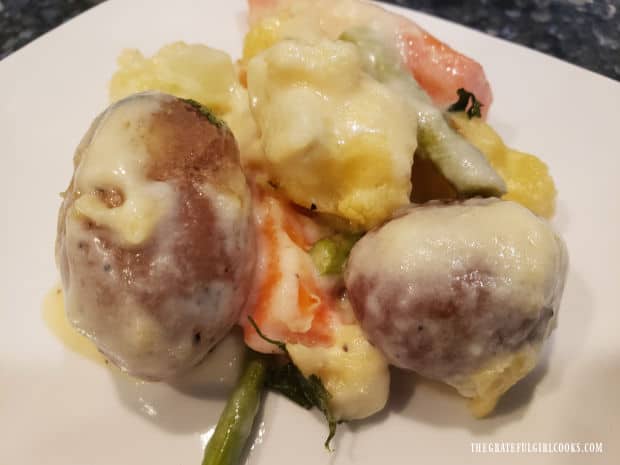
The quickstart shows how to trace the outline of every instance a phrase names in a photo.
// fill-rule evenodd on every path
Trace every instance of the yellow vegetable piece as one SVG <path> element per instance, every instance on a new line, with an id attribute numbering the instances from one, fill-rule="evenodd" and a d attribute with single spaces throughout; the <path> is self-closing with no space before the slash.
<path id="1" fill-rule="evenodd" d="M 553 180 L 549 174 L 547 166 L 535 156 L 513 150 L 507 150 L 505 168 L 498 170 L 501 175 L 502 171 L 507 173 L 508 192 L 503 198 L 509 200 L 513 200 L 520 203 L 529 208 L 538 215 L 549 218 L 554 214 L 556 191 Z"/>
<path id="2" fill-rule="evenodd" d="M 265 50 L 275 44 L 280 38 L 281 21 L 275 17 L 269 17 L 262 20 L 247 33 L 244 39 L 243 50 L 243 61 L 246 62 L 264 50 Z"/>
<path id="3" fill-rule="evenodd" d="M 464 113 L 454 113 L 452 117 L 452 121 L 459 132 L 474 145 L 484 153 L 493 167 L 503 178 L 506 183 L 508 190 L 503 199 L 516 201 L 540 216 L 548 218 L 553 215 L 555 208 L 556 189 L 553 181 L 544 162 L 535 156 L 511 149 L 505 145 L 497 133 L 485 122 L 478 118 L 469 119 Z"/>
<path id="4" fill-rule="evenodd" d="M 337 26 L 337 33 L 325 31 L 330 29 L 326 23 L 313 12 L 304 11 L 304 6 L 294 2 L 274 16 L 269 16 L 258 21 L 246 35 L 244 39 L 242 58 L 242 63 L 246 63 L 252 58 L 284 39 L 298 39 L 306 41 L 312 41 L 328 37 L 335 38 L 341 33 L 341 25 Z"/>
<path id="5" fill-rule="evenodd" d="M 476 373 L 464 380 L 452 383 L 462 395 L 469 398 L 468 405 L 471 412 L 475 417 L 480 418 L 487 416 L 494 410 L 501 396 L 519 381 L 532 371 L 536 364 L 538 359 L 539 346 L 526 345 L 519 351 L 497 357 Z"/>
<path id="6" fill-rule="evenodd" d="M 224 52 L 201 45 L 191 45 L 181 42 L 176 42 L 163 47 L 151 58 L 146 58 L 137 50 L 125 50 L 118 59 L 119 68 L 112 78 L 110 85 L 111 100 L 115 101 L 134 93 L 149 90 L 158 90 L 182 98 L 191 98 L 206 106 L 216 114 L 221 115 L 231 110 L 233 95 L 237 81 L 236 73 L 231 58 Z"/>
<path id="7" fill-rule="evenodd" d="M 287 344 L 287 349 L 293 361 L 305 376 L 318 375 L 331 396 L 330 403 L 335 419 L 349 420 L 365 418 L 383 409 L 388 399 L 389 393 L 390 374 L 387 362 L 381 353 L 367 341 L 359 325 L 341 325 L 337 330 L 335 344 L 330 347 L 307 347 L 301 344 Z"/>

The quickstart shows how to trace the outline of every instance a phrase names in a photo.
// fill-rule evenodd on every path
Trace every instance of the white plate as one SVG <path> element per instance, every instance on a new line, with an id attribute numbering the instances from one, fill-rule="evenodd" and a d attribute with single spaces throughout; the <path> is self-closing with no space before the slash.
<path id="1" fill-rule="evenodd" d="M 385 412 L 370 420 L 340 427 L 333 455 L 322 449 L 325 427 L 316 414 L 307 413 L 283 399 L 270 395 L 263 412 L 259 443 L 250 454 L 249 462 L 274 464 L 469 463 L 620 463 L 619 428 L 620 349 L 618 288 L 620 260 L 619 163 L 620 84 L 543 55 L 428 16 L 401 10 L 440 38 L 483 63 L 496 94 L 490 120 L 510 145 L 540 155 L 548 164 L 560 190 L 556 223 L 567 242 L 572 262 L 557 329 L 549 346 L 548 357 L 532 374 L 509 393 L 496 416 L 482 421 L 472 420 L 461 401 L 422 382 L 413 384 L 408 377 L 394 377 L 393 401 Z M 149 54 L 167 42 L 182 40 L 207 43 L 239 57 L 245 21 L 245 5 L 242 0 L 211 2 L 200 0 L 110 0 L 0 61 L 0 201 L 3 223 L 1 230 L 0 383 L 0 464 L 200 464 L 202 449 L 201 434 L 212 427 L 224 402 L 220 399 L 195 399 L 165 386 L 133 386 L 63 347 L 43 324 L 40 305 L 46 292 L 58 280 L 53 255 L 59 194 L 71 176 L 73 150 L 94 116 L 106 106 L 108 81 L 115 68 L 115 58 L 124 47 L 136 47 Z M 603 441 L 604 453 L 591 455 L 480 455 L 471 453 L 471 441 Z"/>

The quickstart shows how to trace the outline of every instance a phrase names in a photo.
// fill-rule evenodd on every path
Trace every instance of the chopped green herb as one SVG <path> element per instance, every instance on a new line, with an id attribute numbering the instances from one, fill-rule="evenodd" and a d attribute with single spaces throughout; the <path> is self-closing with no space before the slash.
<path id="1" fill-rule="evenodd" d="M 225 122 L 217 117 L 210 109 L 196 101 L 192 99 L 180 99 L 184 102 L 188 104 L 198 111 L 201 115 L 207 118 L 210 123 L 220 128 L 225 128 L 226 126 Z"/>
<path id="2" fill-rule="evenodd" d="M 500 196 L 506 192 L 505 183 L 481 152 L 450 126 L 443 111 L 436 107 L 430 97 L 421 87 L 403 63 L 398 51 L 393 47 L 389 47 L 380 35 L 371 28 L 365 27 L 345 31 L 340 38 L 353 43 L 358 47 L 364 70 L 375 79 L 398 92 L 405 104 L 417 114 L 417 122 L 418 154 L 432 162 L 438 170 L 456 190 L 460 196 L 469 197 L 478 195 L 489 196 Z M 457 93 L 459 97 L 458 101 L 450 107 L 450 111 L 465 111 L 470 119 L 475 116 L 481 117 L 481 104 L 472 93 L 460 88 Z"/>
<path id="3" fill-rule="evenodd" d="M 324 414 L 329 426 L 329 434 L 324 444 L 327 449 L 331 450 L 330 443 L 336 432 L 337 422 L 334 417 L 329 404 L 330 395 L 319 377 L 313 374 L 306 378 L 300 370 L 291 361 L 284 365 L 271 367 L 267 373 L 266 386 L 271 389 L 284 395 L 294 402 L 306 409 L 317 408 Z M 289 355 L 285 343 L 268 337 L 262 332 L 252 317 L 248 316 L 250 322 L 260 337 L 267 342 L 276 346 L 287 355 Z"/>
<path id="4" fill-rule="evenodd" d="M 478 101 L 474 94 L 462 88 L 457 89 L 458 100 L 448 108 L 449 112 L 466 112 L 469 118 L 470 119 L 474 117 L 481 117 L 481 107 L 484 105 Z M 471 99 L 471 107 L 469 105 Z"/>
<path id="5" fill-rule="evenodd" d="M 289 362 L 285 364 L 271 367 L 268 373 L 266 384 L 267 387 L 284 395 L 297 404 L 306 409 L 311 409 L 314 405 L 308 398 L 302 387 L 303 383 L 302 379 L 304 378 L 299 369 L 293 363 Z"/>
<path id="6" fill-rule="evenodd" d="M 272 339 L 266 336 L 261 330 L 258 326 L 254 319 L 250 316 L 248 316 L 248 319 L 254 328 L 261 339 L 277 347 L 281 350 L 288 355 L 288 351 L 284 342 Z"/>
<path id="7" fill-rule="evenodd" d="M 329 430 L 329 434 L 324 444 L 326 449 L 331 450 L 330 443 L 335 435 L 337 426 L 337 422 L 334 417 L 329 404 L 330 394 L 324 386 L 320 378 L 316 375 L 312 374 L 307 380 L 307 384 L 303 386 L 303 390 L 312 402 L 324 415 L 328 422 Z"/>

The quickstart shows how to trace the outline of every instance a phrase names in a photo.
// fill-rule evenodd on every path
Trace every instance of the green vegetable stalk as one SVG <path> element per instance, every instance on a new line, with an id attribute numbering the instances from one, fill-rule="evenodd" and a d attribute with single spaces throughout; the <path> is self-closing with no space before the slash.
<path id="1" fill-rule="evenodd" d="M 273 363 L 273 358 L 250 351 L 243 374 L 228 401 L 211 438 L 205 449 L 202 465 L 237 465 L 250 434 L 260 404 L 262 391 L 266 388 L 279 392 L 306 409 L 317 408 L 325 415 L 329 425 L 329 434 L 324 446 L 329 449 L 329 443 L 335 434 L 337 422 L 334 418 L 329 405 L 330 395 L 317 375 L 311 375 L 307 379 L 292 362 L 281 365 Z M 271 339 L 264 335 L 251 317 L 248 318 L 261 338 L 281 349 L 287 355 L 286 346 L 283 342 Z"/>
<path id="2" fill-rule="evenodd" d="M 228 401 L 211 438 L 205 449 L 202 465 L 237 465 L 250 434 L 260 404 L 262 392 L 267 374 L 268 364 L 267 358 L 251 351 L 244 371 L 234 391 Z"/>
<path id="3" fill-rule="evenodd" d="M 266 382 L 266 386 L 271 389 L 284 395 L 294 402 L 308 410 L 315 407 L 321 411 L 328 423 L 329 433 L 324 445 L 330 451 L 330 443 L 335 435 L 337 426 L 337 421 L 334 416 L 329 403 L 331 396 L 323 384 L 319 377 L 313 374 L 306 378 L 296 365 L 290 362 L 284 365 L 274 365 L 269 368 Z M 267 342 L 274 345 L 288 355 L 288 351 L 284 342 L 272 339 L 266 336 L 251 317 L 247 317 L 260 337 Z"/>
<path id="4" fill-rule="evenodd" d="M 202 116 L 206 117 L 209 122 L 215 126 L 221 129 L 223 128 L 227 128 L 226 123 L 215 115 L 210 109 L 204 106 L 195 100 L 191 99 L 180 99 L 184 102 L 190 105 L 199 112 Z"/>
<path id="5" fill-rule="evenodd" d="M 487 196 L 499 196 L 507 192 L 504 181 L 488 162 L 483 154 L 453 129 L 450 124 L 449 116 L 436 107 L 430 98 L 404 66 L 397 51 L 387 46 L 381 35 L 369 28 L 354 28 L 342 34 L 340 39 L 358 45 L 365 71 L 378 81 L 387 85 L 397 92 L 405 102 L 417 115 L 418 131 L 417 131 L 419 155 L 430 160 L 462 196 L 482 195 Z M 480 116 L 480 104 L 472 94 L 460 88 L 458 92 L 459 99 L 448 111 L 466 111 L 469 117 Z M 470 99 L 472 102 L 471 107 L 467 110 Z"/>

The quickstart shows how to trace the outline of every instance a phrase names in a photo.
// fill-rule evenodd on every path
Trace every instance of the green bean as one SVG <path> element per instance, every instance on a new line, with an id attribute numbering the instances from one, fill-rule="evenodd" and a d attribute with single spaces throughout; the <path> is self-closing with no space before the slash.
<path id="1" fill-rule="evenodd" d="M 355 243 L 360 237 L 359 235 L 349 234 L 337 234 L 332 236 L 321 239 L 315 243 L 309 252 L 316 267 L 321 275 L 333 275 L 341 273 L 351 250 Z"/>
<path id="2" fill-rule="evenodd" d="M 202 465 L 234 465 L 238 463 L 250 434 L 259 406 L 267 372 L 268 364 L 267 358 L 251 351 L 250 352 L 244 371 L 234 391 L 230 397 L 220 417 L 215 430 L 205 449 Z"/>

